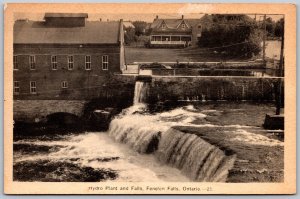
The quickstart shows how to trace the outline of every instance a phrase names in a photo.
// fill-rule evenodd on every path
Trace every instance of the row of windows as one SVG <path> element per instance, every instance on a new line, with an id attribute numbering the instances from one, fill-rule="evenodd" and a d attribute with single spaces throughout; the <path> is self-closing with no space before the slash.
<path id="1" fill-rule="evenodd" d="M 37 92 L 37 90 L 36 81 L 30 81 L 30 88 L 29 90 L 30 94 L 36 94 Z M 14 94 L 17 95 L 20 93 L 20 82 L 18 81 L 14 81 Z M 66 81 L 62 81 L 61 84 L 61 88 L 68 88 L 68 82 Z"/>
<path id="2" fill-rule="evenodd" d="M 29 64 L 30 70 L 35 70 L 36 68 L 36 64 L 35 57 L 34 55 L 30 55 L 29 58 Z M 103 55 L 102 58 L 102 70 L 108 70 L 108 55 Z M 67 57 L 68 65 L 68 70 L 73 70 L 74 66 L 74 56 L 72 55 Z M 91 70 L 91 57 L 92 56 L 89 55 L 85 56 L 85 70 Z M 51 62 L 52 70 L 57 70 L 58 68 L 57 56 L 51 56 Z M 18 64 L 18 59 L 16 54 L 14 57 L 13 55 L 13 68 L 14 70 L 18 70 L 19 69 Z"/>

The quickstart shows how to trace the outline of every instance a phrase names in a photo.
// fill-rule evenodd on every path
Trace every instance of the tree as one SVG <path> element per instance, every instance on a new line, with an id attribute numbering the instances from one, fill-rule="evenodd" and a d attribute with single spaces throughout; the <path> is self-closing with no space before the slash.
<path id="1" fill-rule="evenodd" d="M 135 30 L 134 28 L 130 27 L 126 28 L 125 27 L 125 32 L 124 36 L 125 44 L 129 44 L 135 41 L 136 41 Z"/>
<path id="2" fill-rule="evenodd" d="M 275 29 L 276 23 L 271 19 L 273 18 L 268 17 L 266 20 L 266 28 L 267 36 L 274 37 L 275 35 Z"/>
<path id="3" fill-rule="evenodd" d="M 146 30 L 147 24 L 147 22 L 141 21 L 135 21 L 131 23 L 135 26 L 135 32 L 136 36 L 144 35 Z"/>
<path id="4" fill-rule="evenodd" d="M 261 50 L 262 35 L 262 31 L 254 20 L 249 17 L 245 15 L 226 15 L 217 14 L 213 15 L 210 15 L 210 23 L 203 23 L 202 35 L 199 40 L 198 45 L 205 48 L 211 48 L 215 51 L 219 52 L 226 55 L 244 57 L 250 57 L 258 54 Z"/>
<path id="5" fill-rule="evenodd" d="M 274 33 L 276 37 L 282 37 L 283 32 L 284 28 L 284 20 L 282 17 L 281 19 L 277 21 L 275 25 L 275 29 Z"/>

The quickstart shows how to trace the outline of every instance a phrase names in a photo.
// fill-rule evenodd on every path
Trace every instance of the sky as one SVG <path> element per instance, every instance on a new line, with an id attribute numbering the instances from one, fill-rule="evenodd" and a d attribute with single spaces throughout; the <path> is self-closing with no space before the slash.
<path id="1" fill-rule="evenodd" d="M 170 13 L 163 13 L 143 14 L 134 14 L 130 13 L 126 14 L 107 14 L 89 13 L 88 16 L 88 20 L 91 21 L 96 21 L 102 19 L 102 21 L 108 21 L 106 20 L 113 21 L 122 19 L 125 21 L 141 21 L 152 22 L 154 18 L 155 18 L 157 14 L 159 18 L 181 18 L 181 14 L 177 13 L 172 14 Z M 15 20 L 20 19 L 27 19 L 35 21 L 38 21 L 43 20 L 44 14 L 45 13 L 35 13 L 37 14 L 29 13 L 15 13 Z M 202 14 L 195 13 L 191 14 L 185 14 L 184 17 L 187 18 L 200 18 L 204 15 Z M 283 17 L 283 15 L 267 15 L 267 17 L 271 17 L 274 21 L 276 21 Z M 262 21 L 262 15 L 257 15 L 257 20 L 261 19 Z M 253 18 L 254 18 L 254 15 L 248 15 Z"/>

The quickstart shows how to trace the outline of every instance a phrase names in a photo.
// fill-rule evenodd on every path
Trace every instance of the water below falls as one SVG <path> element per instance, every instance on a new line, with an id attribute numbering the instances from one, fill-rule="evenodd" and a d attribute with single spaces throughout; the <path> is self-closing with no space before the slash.
<path id="1" fill-rule="evenodd" d="M 14 142 L 14 180 L 21 181 L 110 181 L 139 182 L 176 181 L 176 182 L 185 181 L 189 181 L 189 179 L 180 173 L 177 169 L 164 165 L 157 161 L 153 155 L 143 155 L 131 149 L 124 144 L 117 143 L 109 137 L 107 133 L 101 132 L 92 132 L 76 135 L 71 135 L 55 137 L 46 137 L 42 136 L 34 139 L 22 139 Z"/>

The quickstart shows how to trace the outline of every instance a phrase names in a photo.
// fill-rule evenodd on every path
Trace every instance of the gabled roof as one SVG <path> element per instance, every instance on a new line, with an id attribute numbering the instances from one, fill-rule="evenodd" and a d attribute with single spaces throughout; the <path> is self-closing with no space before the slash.
<path id="1" fill-rule="evenodd" d="M 14 25 L 14 44 L 115 44 L 119 42 L 119 36 L 120 22 L 104 22 L 96 21 L 86 22 L 85 26 L 79 27 L 58 27 L 46 26 L 45 22 L 41 21 L 40 22 L 34 21 L 17 20 Z"/>
<path id="2" fill-rule="evenodd" d="M 169 29 L 177 29 L 183 22 L 187 24 L 188 27 L 191 27 L 199 23 L 200 23 L 200 19 L 154 19 L 154 20 L 150 27 L 153 29 L 159 28 L 162 23 L 164 22 Z"/>

